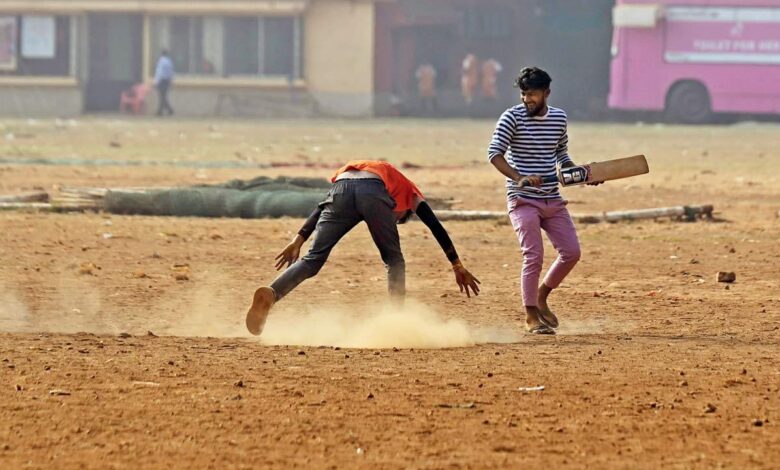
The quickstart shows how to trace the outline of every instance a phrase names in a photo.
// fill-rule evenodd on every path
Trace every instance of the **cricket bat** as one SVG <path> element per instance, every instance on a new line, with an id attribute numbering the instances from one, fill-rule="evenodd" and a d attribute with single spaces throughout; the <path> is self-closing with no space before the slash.
<path id="1" fill-rule="evenodd" d="M 644 155 L 638 155 L 630 157 L 617 159 L 560 169 L 556 176 L 543 177 L 543 183 L 557 182 L 564 186 L 572 186 L 597 182 L 601 182 L 629 177 L 648 173 L 649 169 L 648 164 Z"/>

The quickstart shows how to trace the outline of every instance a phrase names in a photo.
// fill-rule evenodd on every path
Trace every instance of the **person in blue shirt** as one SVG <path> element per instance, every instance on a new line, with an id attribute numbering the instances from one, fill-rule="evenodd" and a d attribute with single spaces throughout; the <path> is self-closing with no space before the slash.
<path id="1" fill-rule="evenodd" d="M 158 90 L 159 94 L 159 105 L 157 115 L 161 116 L 166 112 L 170 115 L 174 115 L 174 111 L 168 100 L 168 96 L 174 76 L 174 66 L 172 61 L 168 54 L 168 50 L 162 50 L 161 55 L 157 63 L 155 72 L 154 83 Z"/>

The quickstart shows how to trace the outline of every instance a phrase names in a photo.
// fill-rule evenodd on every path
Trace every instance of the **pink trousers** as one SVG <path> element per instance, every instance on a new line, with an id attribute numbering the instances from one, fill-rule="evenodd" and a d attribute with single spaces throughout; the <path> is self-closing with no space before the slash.
<path id="1" fill-rule="evenodd" d="M 508 204 L 512 225 L 518 237 L 523 254 L 523 260 L 521 282 L 523 302 L 525 306 L 537 306 L 539 279 L 542 268 L 544 247 L 541 230 L 544 230 L 559 255 L 550 268 L 544 279 L 544 284 L 551 288 L 557 288 L 580 259 L 581 252 L 575 226 L 566 207 L 566 203 L 563 199 L 539 200 L 520 198 L 512 198 Z"/>

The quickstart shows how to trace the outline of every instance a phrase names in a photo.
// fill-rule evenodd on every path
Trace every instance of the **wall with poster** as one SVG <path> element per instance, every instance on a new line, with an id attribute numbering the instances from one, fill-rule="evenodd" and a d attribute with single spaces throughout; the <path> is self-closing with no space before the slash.
<path id="1" fill-rule="evenodd" d="M 77 17 L 73 15 L 26 15 L 10 12 L 5 14 L 0 13 L 0 116 L 77 116 L 83 109 L 83 96 L 75 75 L 76 70 L 74 58 Z"/>
<path id="2" fill-rule="evenodd" d="M 74 17 L 61 15 L 15 15 L 0 16 L 0 76 L 51 77 L 72 77 L 75 71 L 71 70 L 71 49 L 75 27 Z"/>

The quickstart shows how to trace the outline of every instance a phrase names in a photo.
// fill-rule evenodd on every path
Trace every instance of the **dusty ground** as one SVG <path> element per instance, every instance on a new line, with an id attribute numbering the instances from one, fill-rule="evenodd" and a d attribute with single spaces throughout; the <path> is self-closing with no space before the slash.
<path id="1" fill-rule="evenodd" d="M 301 286 L 273 311 L 265 342 L 244 335 L 241 322 L 253 287 L 273 279 L 272 259 L 302 222 L 294 219 L 252 221 L 129 217 L 89 214 L 0 212 L 0 468 L 146 467 L 285 467 L 468 468 L 509 466 L 775 468 L 780 458 L 780 278 L 776 260 L 780 258 L 780 159 L 776 150 L 777 124 L 746 124 L 726 128 L 571 124 L 571 154 L 580 162 L 644 153 L 649 157 L 652 175 L 566 191 L 572 213 L 711 202 L 724 223 L 663 221 L 579 226 L 584 258 L 553 299 L 563 325 L 557 338 L 522 335 L 518 286 L 520 253 L 510 225 L 494 222 L 446 223 L 466 265 L 483 280 L 484 293 L 471 301 L 459 295 L 443 255 L 420 223 L 402 226 L 412 322 L 376 312 L 385 295 L 383 269 L 366 230 L 358 228 L 336 249 L 320 277 Z M 386 158 L 392 162 L 455 167 L 408 170 L 408 174 L 430 195 L 456 197 L 461 208 L 499 210 L 504 206 L 501 178 L 486 164 L 483 152 L 494 123 L 483 121 L 262 122 L 87 120 L 77 121 L 5 121 L 0 124 L 0 194 L 61 185 L 132 186 L 187 184 L 274 174 L 328 175 L 326 168 L 211 168 L 217 165 L 286 162 L 327 166 L 354 157 Z M 75 167 L 17 164 L 37 158 L 59 159 Z M 736 271 L 738 281 L 730 285 L 714 282 L 718 270 Z M 156 162 L 146 166 L 109 166 L 105 160 Z M 337 347 L 357 337 L 365 348 Z M 457 348 L 420 349 L 424 345 L 463 344 Z M 544 391 L 517 390 L 544 384 Z"/>

